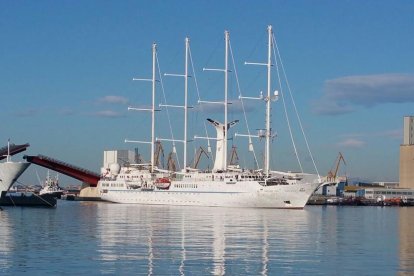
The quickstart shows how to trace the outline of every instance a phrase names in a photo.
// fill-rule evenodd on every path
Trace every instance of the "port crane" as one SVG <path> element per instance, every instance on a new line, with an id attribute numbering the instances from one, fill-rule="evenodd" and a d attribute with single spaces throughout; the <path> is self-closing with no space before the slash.
<path id="1" fill-rule="evenodd" d="M 237 148 L 236 146 L 232 146 L 232 148 L 230 162 L 229 164 L 232 165 L 237 165 L 239 160 L 239 158 L 237 152 Z"/>
<path id="2" fill-rule="evenodd" d="M 157 167 L 162 168 L 164 168 L 164 160 L 165 154 L 164 149 L 160 141 L 157 141 L 155 144 L 156 149 L 155 150 L 154 163 Z M 176 171 L 176 164 L 174 158 L 174 152 L 170 152 L 168 155 L 167 160 L 167 169 L 170 171 Z"/>
<path id="3" fill-rule="evenodd" d="M 336 160 L 336 164 L 334 172 L 332 169 L 328 172 L 327 176 L 327 180 L 330 181 L 336 181 L 337 174 L 339 169 L 340 162 L 342 161 L 345 166 L 346 164 L 346 162 L 341 152 L 340 151 Z"/>
<path id="4" fill-rule="evenodd" d="M 156 149 L 155 150 L 154 162 L 155 166 L 160 167 L 158 168 L 163 167 L 164 167 L 164 150 L 162 145 L 160 141 L 157 141 L 155 144 Z M 161 162 L 161 166 L 160 165 L 160 160 Z M 161 160 L 160 159 L 161 156 Z"/>
<path id="5" fill-rule="evenodd" d="M 194 165 L 193 168 L 196 169 L 197 169 L 199 163 L 202 155 L 204 152 L 204 154 L 208 159 L 209 157 L 209 156 L 207 152 L 203 149 L 204 148 L 200 146 L 196 152 L 194 161 Z"/>
<path id="6" fill-rule="evenodd" d="M 174 159 L 174 152 L 170 152 L 168 156 L 167 164 L 167 168 L 170 172 L 171 171 L 175 172 L 176 170 L 176 163 Z"/>

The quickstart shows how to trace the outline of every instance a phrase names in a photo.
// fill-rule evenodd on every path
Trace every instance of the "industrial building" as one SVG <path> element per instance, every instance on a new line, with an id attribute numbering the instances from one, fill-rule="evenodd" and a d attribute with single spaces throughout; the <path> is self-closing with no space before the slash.
<path id="1" fill-rule="evenodd" d="M 110 168 L 112 164 L 119 164 L 124 166 L 128 164 L 132 164 L 136 163 L 137 156 L 135 152 L 127 150 L 110 150 L 104 151 L 103 160 L 103 166 L 101 169 L 101 175 L 105 175 Z M 79 196 L 79 197 L 84 199 L 95 200 L 100 198 L 98 187 L 85 184 L 83 184 Z"/>
<path id="2" fill-rule="evenodd" d="M 400 175 L 399 188 L 409 188 L 414 189 L 414 116 L 405 116 L 404 119 L 404 134 L 403 143 L 400 147 Z"/>
<path id="3" fill-rule="evenodd" d="M 109 169 L 111 165 L 116 163 L 122 166 L 127 166 L 127 164 L 132 164 L 137 163 L 136 158 L 136 154 L 134 151 L 126 150 L 107 150 L 109 151 L 104 151 L 103 168 L 105 169 Z"/>
<path id="4" fill-rule="evenodd" d="M 357 191 L 357 196 L 364 197 L 368 199 L 375 199 L 379 197 L 386 198 L 403 198 L 414 199 L 414 190 L 412 189 L 392 189 L 376 187 L 370 188 L 366 187 L 362 189 Z"/>

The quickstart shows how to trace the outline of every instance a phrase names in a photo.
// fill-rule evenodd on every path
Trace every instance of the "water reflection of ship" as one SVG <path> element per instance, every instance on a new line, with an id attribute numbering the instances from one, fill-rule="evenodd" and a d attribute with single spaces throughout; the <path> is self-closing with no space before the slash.
<path id="1" fill-rule="evenodd" d="M 146 271 L 148 275 L 171 274 L 189 275 L 197 273 L 218 275 L 248 273 L 267 275 L 269 258 L 269 238 L 268 219 L 276 219 L 266 210 L 248 209 L 242 215 L 234 209 L 220 208 L 215 209 L 200 207 L 189 210 L 184 207 L 158 206 L 147 206 L 140 208 L 129 208 L 125 205 L 102 205 L 102 214 L 97 214 L 105 223 L 100 224 L 98 228 L 101 239 L 100 259 L 105 260 L 106 265 L 113 261 L 132 260 L 138 265 L 141 271 Z M 101 216 L 117 218 L 110 223 Z M 203 267 L 203 271 L 199 271 L 199 267 Z"/>
<path id="2" fill-rule="evenodd" d="M 0 209 L 0 240 L 1 238 L 0 247 L 0 267 L 3 271 L 8 269 L 13 266 L 12 265 L 13 263 L 9 257 L 12 247 L 9 245 L 13 244 L 12 241 L 12 230 L 11 232 L 12 227 L 10 227 L 10 221 L 8 212 L 2 211 Z"/>

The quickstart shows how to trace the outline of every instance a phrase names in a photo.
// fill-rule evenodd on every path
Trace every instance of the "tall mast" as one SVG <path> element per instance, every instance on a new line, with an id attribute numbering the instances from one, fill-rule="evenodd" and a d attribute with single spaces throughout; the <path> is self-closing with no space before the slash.
<path id="1" fill-rule="evenodd" d="M 163 139 L 159 138 L 156 140 L 160 141 L 163 141 L 182 142 L 184 146 L 183 154 L 184 170 L 185 171 L 187 167 L 187 145 L 188 139 L 187 135 L 188 125 L 188 109 L 192 107 L 188 107 L 188 79 L 189 77 L 188 72 L 189 50 L 189 41 L 190 41 L 188 37 L 186 37 L 185 40 L 185 73 L 183 74 L 172 74 L 166 73 L 163 75 L 167 76 L 184 77 L 185 82 L 184 83 L 184 105 L 176 105 L 160 104 L 161 107 L 165 107 L 182 108 L 184 109 L 184 136 L 183 140 L 169 139 Z"/>
<path id="2" fill-rule="evenodd" d="M 227 144 L 228 136 L 227 138 L 228 126 L 228 60 L 229 40 L 229 31 L 225 31 L 225 65 L 224 72 L 225 76 L 224 85 L 224 93 L 225 91 L 224 100 L 224 148 L 223 153 L 224 151 L 224 162 L 225 170 L 227 170 Z"/>
<path id="3" fill-rule="evenodd" d="M 155 142 L 155 99 L 156 71 L 156 43 L 153 43 L 152 48 L 153 67 L 152 70 L 152 108 L 151 112 L 152 120 L 151 125 L 152 123 L 151 136 L 151 172 L 154 172 L 154 162 Z"/>
<path id="4" fill-rule="evenodd" d="M 265 138 L 265 155 L 263 169 L 266 177 L 269 177 L 270 171 L 270 140 L 272 136 L 271 121 L 271 101 L 277 100 L 278 94 L 275 90 L 273 97 L 271 94 L 271 69 L 272 65 L 271 61 L 272 45 L 272 27 L 270 24 L 267 29 L 268 31 L 268 58 L 267 63 L 245 62 L 245 64 L 253 65 L 266 66 L 267 68 L 267 94 L 265 97 L 261 92 L 259 97 L 245 97 L 239 96 L 240 99 L 265 100 L 266 104 L 265 125 L 265 133 L 259 131 L 259 135 L 249 135 L 240 134 L 236 133 L 235 136 L 244 136 L 249 138 L 249 144 L 252 137 L 259 138 Z"/>
<path id="5" fill-rule="evenodd" d="M 184 157 L 183 160 L 184 164 L 183 166 L 185 171 L 187 167 L 187 140 L 188 142 L 187 135 L 188 114 L 188 64 L 189 44 L 189 39 L 187 36 L 185 39 L 185 72 L 184 76 L 185 80 L 184 91 L 185 89 L 184 104 L 184 154 L 183 152 Z"/>
<path id="6" fill-rule="evenodd" d="M 148 81 L 152 83 L 152 104 L 151 108 L 140 108 L 128 107 L 128 110 L 144 111 L 151 112 L 151 140 L 150 142 L 146 141 L 137 141 L 125 139 L 125 142 L 127 142 L 149 144 L 151 145 L 151 166 L 150 168 L 151 172 L 154 172 L 154 168 L 155 166 L 154 162 L 155 160 L 154 156 L 155 150 L 155 111 L 159 111 L 155 109 L 155 103 L 156 81 L 156 55 L 157 47 L 156 43 L 152 43 L 152 57 L 153 61 L 152 67 L 153 65 L 152 72 L 152 77 L 151 79 L 147 78 L 143 79 L 139 78 L 133 78 L 134 81 Z"/>
<path id="7" fill-rule="evenodd" d="M 229 32 L 225 30 L 225 64 L 224 69 L 213 69 L 203 68 L 204 71 L 215 71 L 224 72 L 224 101 L 214 102 L 216 101 L 197 101 L 200 103 L 217 104 L 224 105 L 224 125 L 218 122 L 207 118 L 207 120 L 215 126 L 217 133 L 216 162 L 215 160 L 214 170 L 227 170 L 227 133 L 229 128 L 239 121 L 231 122 L 229 125 L 228 120 L 228 67 L 229 45 L 230 47 L 229 38 Z M 194 136 L 195 139 L 211 139 L 206 137 Z"/>
<path id="8" fill-rule="evenodd" d="M 272 134 L 271 133 L 271 99 L 271 65 L 272 67 L 271 61 L 272 39 L 272 27 L 270 24 L 268 27 L 268 52 L 267 73 L 268 77 L 267 82 L 267 86 L 266 109 L 266 142 L 265 165 L 265 173 L 267 177 L 269 176 L 270 166 L 270 139 Z"/>

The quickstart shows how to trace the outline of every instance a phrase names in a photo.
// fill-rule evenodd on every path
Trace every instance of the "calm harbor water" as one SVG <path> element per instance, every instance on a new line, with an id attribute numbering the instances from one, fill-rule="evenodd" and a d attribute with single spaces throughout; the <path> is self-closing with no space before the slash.
<path id="1" fill-rule="evenodd" d="M 57 209 L 21 208 L 4 207 L 0 214 L 0 275 L 29 274 L 33 275 L 60 274 L 175 275 L 372 275 L 414 275 L 414 227 L 411 222 L 414 217 L 414 207 L 362 207 L 308 206 L 303 210 L 242 209 L 192 207 L 124 205 L 99 202 L 81 202 L 59 201 Z"/>

